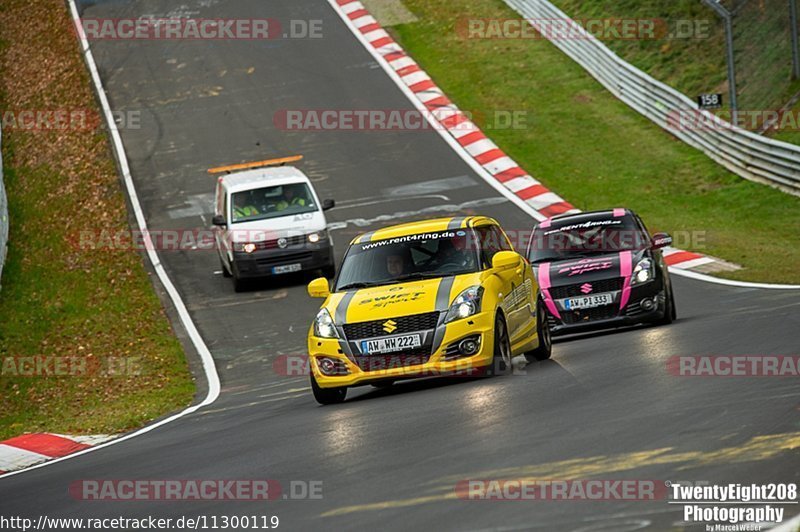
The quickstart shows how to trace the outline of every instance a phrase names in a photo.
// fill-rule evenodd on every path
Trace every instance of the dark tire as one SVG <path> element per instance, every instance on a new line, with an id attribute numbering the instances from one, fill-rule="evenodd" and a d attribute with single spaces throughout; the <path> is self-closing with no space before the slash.
<path id="1" fill-rule="evenodd" d="M 494 342 L 492 363 L 486 367 L 484 375 L 488 377 L 498 375 L 504 375 L 511 371 L 512 363 L 511 361 L 512 357 L 510 342 L 506 323 L 502 315 L 498 313 L 495 323 L 494 334 L 495 342 Z"/>
<path id="2" fill-rule="evenodd" d="M 247 289 L 248 285 L 247 281 L 234 275 L 232 276 L 233 282 L 234 290 L 237 294 L 243 292 Z"/>
<path id="3" fill-rule="evenodd" d="M 539 345 L 536 349 L 526 352 L 525 356 L 528 362 L 542 361 L 550 358 L 552 351 L 552 339 L 546 314 L 542 301 L 538 299 L 537 306 L 537 334 L 539 338 Z"/>
<path id="4" fill-rule="evenodd" d="M 677 316 L 676 305 L 674 296 L 671 285 L 670 288 L 670 301 L 671 317 L 674 322 L 677 318 Z"/>
<path id="5" fill-rule="evenodd" d="M 222 272 L 223 277 L 228 278 L 232 277 L 232 274 L 230 273 L 221 257 L 220 258 L 220 264 Z"/>
<path id="6" fill-rule="evenodd" d="M 347 387 L 327 388 L 323 388 L 319 387 L 312 373 L 310 376 L 311 389 L 315 399 L 319 404 L 324 405 L 338 404 L 344 402 L 347 392 Z"/>
<path id="7" fill-rule="evenodd" d="M 654 322 L 658 325 L 668 325 L 672 323 L 676 318 L 676 309 L 674 300 L 674 296 L 672 290 L 671 285 L 666 297 L 665 306 L 664 317 Z"/>

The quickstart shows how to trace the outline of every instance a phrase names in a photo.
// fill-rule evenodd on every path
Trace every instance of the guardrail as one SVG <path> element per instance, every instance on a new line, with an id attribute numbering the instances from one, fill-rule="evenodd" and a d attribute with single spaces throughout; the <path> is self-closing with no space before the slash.
<path id="1" fill-rule="evenodd" d="M 707 111 L 698 110 L 697 104 L 682 93 L 657 80 L 623 60 L 592 35 L 577 28 L 583 38 L 552 38 L 548 31 L 544 35 L 556 46 L 584 68 L 613 94 L 631 107 L 686 143 L 702 151 L 715 161 L 744 178 L 773 186 L 791 194 L 800 195 L 800 146 L 774 140 L 734 126 Z M 558 8 L 546 0 L 503 0 L 526 19 L 557 20 L 572 20 Z M 570 30 L 579 27 L 576 23 L 571 25 Z"/>
<path id="2" fill-rule="evenodd" d="M 7 250 L 7 246 L 9 226 L 9 218 L 7 204 L 7 199 L 3 179 L 3 170 L 2 153 L 1 149 L 2 145 L 2 130 L 0 127 L 0 284 L 2 279 L 2 272 Z"/>

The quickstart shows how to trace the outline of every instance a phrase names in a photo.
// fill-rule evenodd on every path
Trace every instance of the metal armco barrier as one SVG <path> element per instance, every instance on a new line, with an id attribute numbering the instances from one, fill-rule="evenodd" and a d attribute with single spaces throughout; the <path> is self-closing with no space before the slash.
<path id="1" fill-rule="evenodd" d="M 584 68 L 613 94 L 631 107 L 686 143 L 702 151 L 708 156 L 731 171 L 749 180 L 767 184 L 795 195 L 800 195 L 800 146 L 774 140 L 738 128 L 708 112 L 699 110 L 696 103 L 683 94 L 650 76 L 623 60 L 591 34 L 577 30 L 584 34 L 585 38 L 559 39 L 546 36 L 553 44 Z M 527 20 L 571 20 L 561 10 L 546 0 L 503 0 Z"/>

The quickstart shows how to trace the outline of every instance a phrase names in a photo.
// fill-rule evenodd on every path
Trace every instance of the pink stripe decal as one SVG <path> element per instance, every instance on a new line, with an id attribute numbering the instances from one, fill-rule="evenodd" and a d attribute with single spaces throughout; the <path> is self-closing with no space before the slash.
<path id="1" fill-rule="evenodd" d="M 623 217 L 625 214 L 625 210 L 622 208 L 616 208 L 614 209 L 613 210 L 613 217 Z"/>
<path id="2" fill-rule="evenodd" d="M 620 310 L 624 309 L 629 301 L 630 293 L 630 279 L 632 272 L 632 255 L 630 251 L 624 251 L 619 253 L 620 263 L 620 274 L 623 278 L 623 285 L 620 303 Z"/>
<path id="3" fill-rule="evenodd" d="M 550 278 L 550 263 L 544 263 L 539 267 L 538 274 L 538 282 L 544 298 L 545 304 L 552 315 L 561 320 L 560 314 L 549 292 L 549 289 L 551 285 Z"/>

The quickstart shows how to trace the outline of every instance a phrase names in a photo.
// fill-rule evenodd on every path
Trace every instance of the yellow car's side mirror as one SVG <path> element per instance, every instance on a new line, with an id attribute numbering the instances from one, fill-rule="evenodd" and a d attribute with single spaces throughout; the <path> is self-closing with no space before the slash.
<path id="1" fill-rule="evenodd" d="M 518 253 L 511 251 L 499 251 L 492 257 L 492 268 L 498 271 L 506 271 L 517 267 L 520 265 L 522 258 Z"/>
<path id="2" fill-rule="evenodd" d="M 327 298 L 330 294 L 330 288 L 328 279 L 324 277 L 320 277 L 315 279 L 309 283 L 307 288 L 309 296 L 316 298 Z"/>

